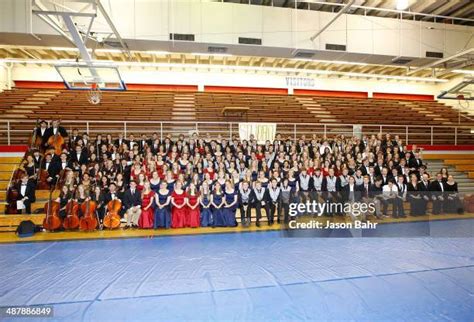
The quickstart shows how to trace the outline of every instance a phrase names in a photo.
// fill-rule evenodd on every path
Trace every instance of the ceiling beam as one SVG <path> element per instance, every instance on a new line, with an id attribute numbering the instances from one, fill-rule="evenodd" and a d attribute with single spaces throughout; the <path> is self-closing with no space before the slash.
<path id="1" fill-rule="evenodd" d="M 420 67 L 414 69 L 407 72 L 406 75 L 408 76 L 413 74 L 419 71 L 436 66 L 443 63 L 468 54 L 472 52 L 474 52 L 474 48 L 470 48 L 470 49 L 463 51 L 460 52 L 451 56 L 438 60 Z"/>
<path id="2" fill-rule="evenodd" d="M 355 3 L 355 0 L 350 0 L 326 25 L 311 37 L 310 38 L 311 41 L 313 41 L 321 34 L 331 25 L 342 15 L 348 11 L 351 6 Z"/>

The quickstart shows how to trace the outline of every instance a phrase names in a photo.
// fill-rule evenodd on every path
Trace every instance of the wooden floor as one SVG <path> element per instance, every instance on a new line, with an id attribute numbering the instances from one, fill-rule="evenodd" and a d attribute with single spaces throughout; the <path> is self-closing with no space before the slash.
<path id="1" fill-rule="evenodd" d="M 152 238 L 156 237 L 221 233 L 242 233 L 278 230 L 282 229 L 282 225 L 276 223 L 270 227 L 266 223 L 262 223 L 261 227 L 256 227 L 254 222 L 250 227 L 219 227 L 213 228 L 207 227 L 172 229 L 160 229 L 156 230 L 150 229 L 127 229 L 107 230 L 88 232 L 74 231 L 52 232 L 44 232 L 36 233 L 33 237 L 21 238 L 17 237 L 15 233 L 10 231 L 0 232 L 0 243 L 32 242 L 51 241 L 78 240 L 101 239 L 132 238 Z M 415 217 L 409 216 L 406 218 L 395 219 L 391 218 L 387 218 L 383 220 L 379 220 L 374 217 L 370 217 L 369 220 L 380 224 L 426 221 L 461 219 L 474 219 L 474 213 L 460 215 L 456 214 L 436 215 L 430 215 Z M 340 222 L 348 222 L 351 220 L 347 217 L 335 217 L 333 221 Z M 328 220 L 328 217 L 319 217 L 314 220 L 323 221 Z"/>

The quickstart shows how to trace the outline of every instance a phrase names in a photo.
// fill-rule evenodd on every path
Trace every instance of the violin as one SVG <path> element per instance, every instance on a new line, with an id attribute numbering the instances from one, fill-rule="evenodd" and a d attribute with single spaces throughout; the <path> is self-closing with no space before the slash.
<path id="1" fill-rule="evenodd" d="M 120 211 L 122 207 L 122 204 L 120 200 L 116 198 L 116 199 L 109 201 L 107 205 L 107 213 L 105 217 L 104 216 L 103 224 L 106 228 L 113 229 L 120 227 L 120 222 L 121 218 L 119 214 Z"/>
<path id="2" fill-rule="evenodd" d="M 49 201 L 45 204 L 44 208 L 46 215 L 45 219 L 43 221 L 43 227 L 51 232 L 60 228 L 62 224 L 61 220 L 59 216 L 60 205 L 57 201 L 52 201 L 52 194 L 53 190 L 50 190 L 50 192 Z"/>
<path id="3" fill-rule="evenodd" d="M 79 226 L 80 222 L 78 214 L 79 210 L 79 206 L 77 202 L 73 199 L 71 198 L 68 202 L 66 206 L 65 213 L 66 211 L 66 216 L 63 221 L 63 225 L 64 229 L 69 230 L 77 229 Z M 73 197 L 75 193 L 75 191 L 74 190 Z"/>
<path id="4" fill-rule="evenodd" d="M 97 204 L 95 201 L 89 200 L 81 204 L 81 209 L 83 216 L 80 220 L 80 230 L 85 231 L 90 231 L 95 230 L 98 224 L 97 216 L 96 212 L 97 208 Z"/>

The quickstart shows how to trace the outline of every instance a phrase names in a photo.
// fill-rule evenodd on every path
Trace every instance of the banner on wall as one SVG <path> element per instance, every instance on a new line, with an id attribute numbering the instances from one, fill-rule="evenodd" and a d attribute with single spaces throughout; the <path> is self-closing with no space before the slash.
<path id="1" fill-rule="evenodd" d="M 258 144 L 264 144 L 266 140 L 274 141 L 276 133 L 276 123 L 239 123 L 239 134 L 240 140 L 249 140 L 252 135 L 258 142 Z"/>

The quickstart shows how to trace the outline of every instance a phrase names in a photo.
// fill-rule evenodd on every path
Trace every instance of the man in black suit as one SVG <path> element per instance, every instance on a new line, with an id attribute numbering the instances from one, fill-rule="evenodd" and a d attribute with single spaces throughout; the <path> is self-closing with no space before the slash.
<path id="1" fill-rule="evenodd" d="M 414 170 L 416 171 L 417 170 L 422 166 L 424 165 L 422 160 L 421 160 L 420 156 L 418 152 L 415 152 L 413 157 L 409 160 L 409 167 Z"/>
<path id="2" fill-rule="evenodd" d="M 446 187 L 441 173 L 436 174 L 436 180 L 430 183 L 429 188 L 429 189 L 431 193 L 431 197 L 433 204 L 433 208 L 432 212 L 434 215 L 438 215 L 443 213 L 444 212 L 445 204 L 445 195 Z"/>
<path id="3" fill-rule="evenodd" d="M 152 144 L 152 140 L 148 139 L 149 138 L 145 135 L 147 134 L 142 134 L 139 143 L 139 150 L 143 152 L 146 146 L 150 147 Z"/>
<path id="4" fill-rule="evenodd" d="M 114 145 L 119 148 L 124 144 L 124 143 L 128 145 L 128 141 L 124 139 L 123 134 L 121 133 L 119 133 L 118 137 L 119 138 L 114 141 Z"/>
<path id="5" fill-rule="evenodd" d="M 137 145 L 139 146 L 139 142 L 135 140 L 135 138 L 133 134 L 130 134 L 129 137 L 129 141 L 127 143 L 129 150 L 131 150 L 132 151 L 134 146 Z"/>
<path id="6" fill-rule="evenodd" d="M 383 166 L 380 176 L 382 179 L 382 186 L 383 186 L 387 185 L 392 178 L 392 174 L 390 172 L 389 174 L 388 168 L 384 167 Z"/>
<path id="7" fill-rule="evenodd" d="M 385 202 L 383 198 L 383 194 L 382 179 L 381 177 L 376 177 L 375 180 L 374 185 L 373 183 L 370 187 L 370 195 L 375 205 L 375 215 L 378 219 L 382 219 L 383 217 L 387 217 L 382 214 L 382 206 L 383 206 Z"/>
<path id="8" fill-rule="evenodd" d="M 78 145 L 78 146 L 75 147 L 75 153 L 74 151 L 71 155 L 71 159 L 72 163 L 76 163 L 80 165 L 87 164 L 88 160 L 88 158 L 87 151 L 82 149 L 82 147 Z"/>
<path id="9" fill-rule="evenodd" d="M 363 164 L 358 168 L 361 170 L 363 176 L 367 175 L 369 172 L 369 161 L 367 158 L 363 160 Z"/>
<path id="10" fill-rule="evenodd" d="M 24 174 L 26 175 L 23 175 L 20 182 L 17 187 L 19 194 L 18 200 L 22 201 L 24 205 L 26 214 L 31 214 L 31 204 L 35 202 L 36 201 L 35 194 L 35 185 L 33 181 L 29 180 L 28 179 L 28 175 Z M 18 209 L 18 213 L 20 214 L 22 213 L 22 209 Z"/>
<path id="11" fill-rule="evenodd" d="M 52 122 L 52 126 L 46 130 L 45 135 L 45 145 L 47 145 L 47 142 L 49 138 L 53 136 L 58 134 L 62 136 L 64 138 L 69 137 L 65 128 L 60 126 L 60 121 L 58 120 L 53 120 Z"/>
<path id="12" fill-rule="evenodd" d="M 71 150 L 72 150 L 75 145 L 76 145 L 78 141 L 82 139 L 82 137 L 80 136 L 77 128 L 74 128 L 72 131 L 72 133 L 69 140 L 69 146 Z"/>
<path id="13" fill-rule="evenodd" d="M 357 202 L 361 199 L 362 195 L 362 187 L 355 184 L 355 179 L 353 176 L 349 176 L 348 179 L 348 184 L 343 187 L 341 192 L 344 202 L 348 202 L 352 203 L 353 202 Z"/>
<path id="14" fill-rule="evenodd" d="M 120 164 L 117 168 L 117 173 L 121 173 L 123 176 L 124 183 L 127 185 L 129 184 L 131 173 L 131 165 L 129 165 L 126 159 L 121 159 Z"/>
<path id="15" fill-rule="evenodd" d="M 41 147 L 44 147 L 46 143 L 47 140 L 45 140 L 47 132 L 47 122 L 43 120 L 41 120 L 39 124 L 40 126 L 36 128 L 35 129 L 36 135 L 38 139 L 39 137 L 41 141 Z"/>
<path id="16" fill-rule="evenodd" d="M 57 178 L 59 175 L 60 170 L 58 166 L 58 156 L 54 155 L 54 159 L 52 154 L 51 153 L 47 153 L 44 159 L 44 161 L 41 165 L 41 169 L 44 170 L 48 171 L 47 183 L 50 185 L 55 185 Z"/>
<path id="17" fill-rule="evenodd" d="M 425 173 L 421 176 L 420 189 L 422 197 L 421 209 L 421 215 L 426 215 L 426 214 L 428 203 L 431 199 L 432 194 L 430 190 L 430 184 L 431 186 L 429 175 L 428 173 Z"/>
<path id="18" fill-rule="evenodd" d="M 141 197 L 141 193 L 137 190 L 137 186 L 135 181 L 130 181 L 130 188 L 124 193 L 123 200 L 123 205 L 125 209 L 127 216 L 127 225 L 125 226 L 125 230 L 131 227 L 138 227 L 138 223 L 141 213 L 141 204 L 142 202 Z"/>
<path id="19" fill-rule="evenodd" d="M 39 150 L 35 149 L 33 152 L 33 158 L 35 165 L 36 168 L 40 168 L 42 161 L 43 158 Z"/>

